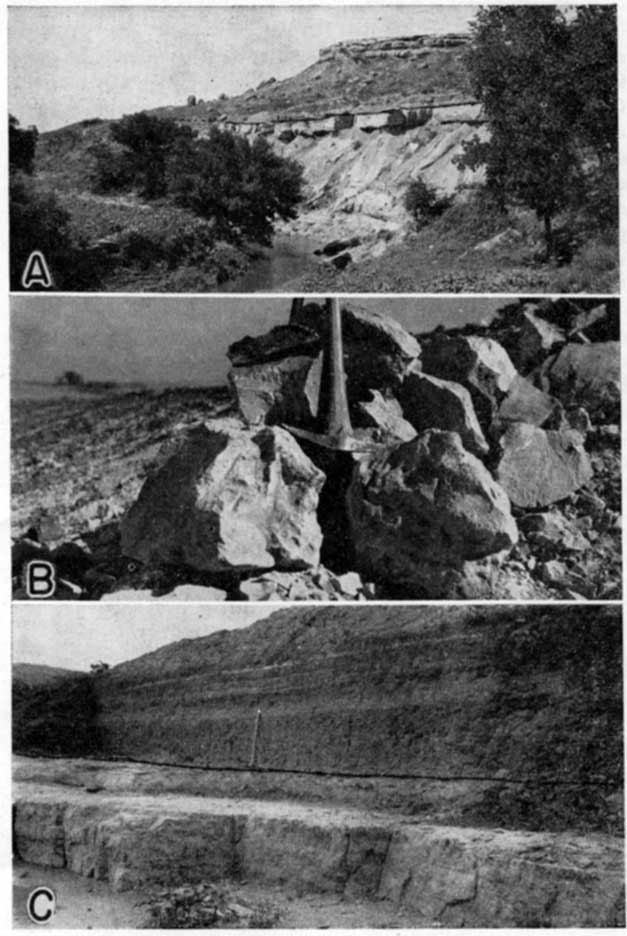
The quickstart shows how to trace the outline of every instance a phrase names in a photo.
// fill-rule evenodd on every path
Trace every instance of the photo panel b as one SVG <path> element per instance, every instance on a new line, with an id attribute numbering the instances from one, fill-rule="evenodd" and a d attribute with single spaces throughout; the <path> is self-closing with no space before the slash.
<path id="1" fill-rule="evenodd" d="M 605 297 L 535 299 L 492 297 L 93 297 L 13 296 L 11 314 L 12 585 L 14 599 L 215 601 L 526 600 L 619 600 L 622 596 L 619 300 Z"/>

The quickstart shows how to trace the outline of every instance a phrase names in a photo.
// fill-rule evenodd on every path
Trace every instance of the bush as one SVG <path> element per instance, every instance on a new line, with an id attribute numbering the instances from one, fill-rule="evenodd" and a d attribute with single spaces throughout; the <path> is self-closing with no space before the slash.
<path id="1" fill-rule="evenodd" d="M 30 177 L 20 172 L 11 175 L 9 195 L 10 237 L 10 282 L 12 290 L 22 290 L 21 278 L 30 254 L 36 250 L 44 255 L 56 290 L 73 290 L 94 289 L 99 281 L 99 274 L 83 243 L 77 241 L 71 231 L 69 214 L 60 205 L 54 194 L 38 187 Z"/>
<path id="2" fill-rule="evenodd" d="M 413 216 L 418 228 L 423 226 L 444 213 L 452 205 L 452 196 L 441 195 L 435 187 L 428 184 L 419 176 L 410 183 L 405 193 L 404 204 L 407 211 Z"/>

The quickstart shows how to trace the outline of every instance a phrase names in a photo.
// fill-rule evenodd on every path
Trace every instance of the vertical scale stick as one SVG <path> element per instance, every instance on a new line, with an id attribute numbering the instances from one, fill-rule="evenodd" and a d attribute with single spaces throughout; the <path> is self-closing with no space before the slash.
<path id="1" fill-rule="evenodd" d="M 261 718 L 261 709 L 257 709 L 255 717 L 252 740 L 249 766 L 251 769 L 256 766 L 258 738 Z"/>

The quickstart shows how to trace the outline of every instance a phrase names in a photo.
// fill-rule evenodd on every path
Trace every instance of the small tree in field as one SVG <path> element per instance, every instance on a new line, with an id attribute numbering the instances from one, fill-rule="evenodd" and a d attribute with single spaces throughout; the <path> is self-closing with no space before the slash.
<path id="1" fill-rule="evenodd" d="M 405 208 L 413 217 L 418 227 L 420 227 L 439 216 L 452 205 L 452 197 L 439 194 L 437 189 L 427 183 L 420 176 L 418 178 L 410 182 L 405 192 L 404 203 Z"/>

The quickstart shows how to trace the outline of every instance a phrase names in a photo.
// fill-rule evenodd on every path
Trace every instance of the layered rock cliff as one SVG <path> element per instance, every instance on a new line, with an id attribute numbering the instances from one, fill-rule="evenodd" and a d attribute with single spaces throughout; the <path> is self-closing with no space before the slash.
<path id="1" fill-rule="evenodd" d="M 511 608 L 328 607 L 315 609 L 285 609 L 246 629 L 170 644 L 93 679 L 92 754 L 220 768 L 258 768 L 372 775 L 400 774 L 451 781 L 491 779 L 496 782 L 468 814 L 483 823 L 542 828 L 550 827 L 604 829 L 616 826 L 622 779 L 621 613 L 615 608 Z M 32 700 L 15 708 L 15 750 L 28 751 L 28 728 L 37 710 Z M 38 753 L 53 734 L 51 730 L 38 734 Z M 68 748 L 63 734 L 55 753 L 82 753 Z M 55 719 L 72 718 L 56 704 Z"/>

